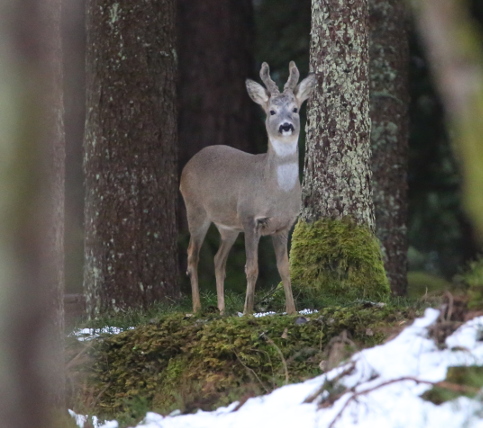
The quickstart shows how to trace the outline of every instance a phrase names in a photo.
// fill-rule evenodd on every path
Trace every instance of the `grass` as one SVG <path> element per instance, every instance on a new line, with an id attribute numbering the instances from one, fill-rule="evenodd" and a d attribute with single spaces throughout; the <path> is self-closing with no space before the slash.
<path id="1" fill-rule="evenodd" d="M 85 328 L 99 329 L 108 326 L 125 329 L 155 322 L 167 314 L 180 313 L 192 314 L 192 304 L 190 295 L 183 295 L 181 300 L 155 304 L 146 310 L 142 309 L 134 309 L 120 313 L 105 314 L 97 319 L 76 323 L 72 329 Z M 298 310 L 307 309 L 319 310 L 328 307 L 350 307 L 364 302 L 364 300 L 349 301 L 343 296 L 327 295 L 318 295 L 311 290 L 294 289 L 294 296 Z M 283 288 L 281 284 L 268 290 L 260 290 L 256 296 L 255 312 L 266 312 L 271 311 L 282 314 L 285 310 L 285 304 Z M 406 309 L 411 308 L 419 312 L 430 306 L 438 306 L 441 302 L 438 292 L 433 295 L 428 295 L 423 298 L 393 296 L 386 299 L 385 304 Z M 227 290 L 225 294 L 226 316 L 235 316 L 243 311 L 245 297 L 244 293 Z M 209 291 L 201 294 L 202 314 L 218 314 L 216 293 Z"/>

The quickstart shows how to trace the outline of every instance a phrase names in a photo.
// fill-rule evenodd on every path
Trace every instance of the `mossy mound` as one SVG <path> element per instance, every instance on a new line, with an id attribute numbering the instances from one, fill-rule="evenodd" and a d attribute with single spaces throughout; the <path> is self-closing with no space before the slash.
<path id="1" fill-rule="evenodd" d="M 122 418 L 122 414 L 136 417 L 136 407 L 141 418 L 148 409 L 165 414 L 175 409 L 188 413 L 197 409 L 210 410 L 234 401 L 266 393 L 287 382 L 298 382 L 321 373 L 320 362 L 328 357 L 328 342 L 342 333 L 360 348 L 380 343 L 385 337 L 390 326 L 408 317 L 408 313 L 387 305 L 383 307 L 359 303 L 351 306 L 326 308 L 315 314 L 304 316 L 273 315 L 259 318 L 253 317 L 190 316 L 180 313 L 166 315 L 153 322 L 119 334 L 99 339 L 89 348 L 90 359 L 86 383 L 78 388 L 81 392 L 77 406 L 100 416 Z"/>
<path id="2" fill-rule="evenodd" d="M 290 258 L 291 264 L 291 275 L 294 288 L 322 294 L 343 297 L 349 301 L 356 299 L 386 300 L 390 293 L 389 285 L 385 272 L 378 241 L 372 232 L 366 227 L 358 225 L 349 219 L 336 220 L 332 219 L 321 219 L 309 224 L 302 220 L 298 221 L 293 234 Z"/>

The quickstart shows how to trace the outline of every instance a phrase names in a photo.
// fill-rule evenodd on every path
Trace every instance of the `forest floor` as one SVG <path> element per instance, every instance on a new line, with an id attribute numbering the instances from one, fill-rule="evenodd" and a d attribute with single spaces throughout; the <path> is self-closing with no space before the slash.
<path id="1" fill-rule="evenodd" d="M 197 316 L 181 311 L 151 317 L 130 330 L 128 317 L 118 331 L 84 330 L 83 341 L 78 335 L 69 338 L 68 355 L 69 380 L 72 386 L 70 401 L 78 427 L 132 427 L 145 428 L 274 426 L 329 427 L 397 426 L 426 427 L 482 427 L 483 405 L 480 390 L 483 384 L 483 317 L 468 311 L 464 302 L 448 293 L 437 301 L 439 310 L 423 307 L 429 305 L 378 304 L 358 301 L 346 306 L 336 304 L 294 316 L 271 314 L 261 317 L 220 316 L 209 312 Z"/>

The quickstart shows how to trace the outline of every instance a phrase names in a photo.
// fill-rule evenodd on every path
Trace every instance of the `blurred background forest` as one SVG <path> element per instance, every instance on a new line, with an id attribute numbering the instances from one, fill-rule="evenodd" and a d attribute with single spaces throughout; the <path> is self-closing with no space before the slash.
<path id="1" fill-rule="evenodd" d="M 266 141 L 262 112 L 247 96 L 243 80 L 248 77 L 258 80 L 258 71 L 263 60 L 270 64 L 273 78 L 280 84 L 288 77 L 288 62 L 294 59 L 303 77 L 308 73 L 310 30 L 310 0 L 179 0 L 178 5 L 178 48 L 179 70 L 178 92 L 179 106 L 179 172 L 193 154 L 209 144 L 229 144 L 252 153 L 266 151 Z M 426 273 L 450 281 L 466 263 L 476 255 L 478 249 L 474 231 L 463 210 L 461 200 L 461 177 L 448 134 L 444 110 L 429 69 L 427 60 L 413 22 L 409 17 L 408 22 L 410 57 L 409 66 L 410 124 L 408 178 L 409 216 L 408 220 L 409 268 L 411 272 Z M 82 292 L 83 238 L 83 202 L 82 145 L 85 111 L 85 77 L 82 72 L 85 55 L 85 0 L 65 2 L 63 24 L 65 60 L 66 143 L 67 157 L 66 180 L 66 293 Z M 218 233 L 212 228 L 202 250 L 199 271 L 202 290 L 214 290 L 213 258 L 218 246 Z M 239 238 L 228 260 L 227 271 L 227 287 L 239 291 L 245 290 L 243 238 Z M 259 286 L 264 287 L 275 286 L 279 281 L 272 246 L 261 240 Z M 180 272 L 184 272 L 188 238 L 184 208 L 180 197 L 178 213 Z M 483 32 L 483 1 L 470 0 L 472 17 Z M 182 291 L 189 291 L 189 279 L 182 274 Z M 300 143 L 303 154 L 304 140 L 303 133 Z M 305 107 L 301 117 L 305 123 Z"/>

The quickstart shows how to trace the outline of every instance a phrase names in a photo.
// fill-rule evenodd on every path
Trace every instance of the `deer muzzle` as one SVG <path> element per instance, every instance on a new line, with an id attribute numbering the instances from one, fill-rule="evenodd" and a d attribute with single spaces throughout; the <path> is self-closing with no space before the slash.
<path id="1" fill-rule="evenodd" d="M 290 123 L 286 122 L 282 124 L 281 124 L 279 128 L 279 133 L 285 136 L 287 135 L 291 135 L 294 131 L 294 126 Z"/>

